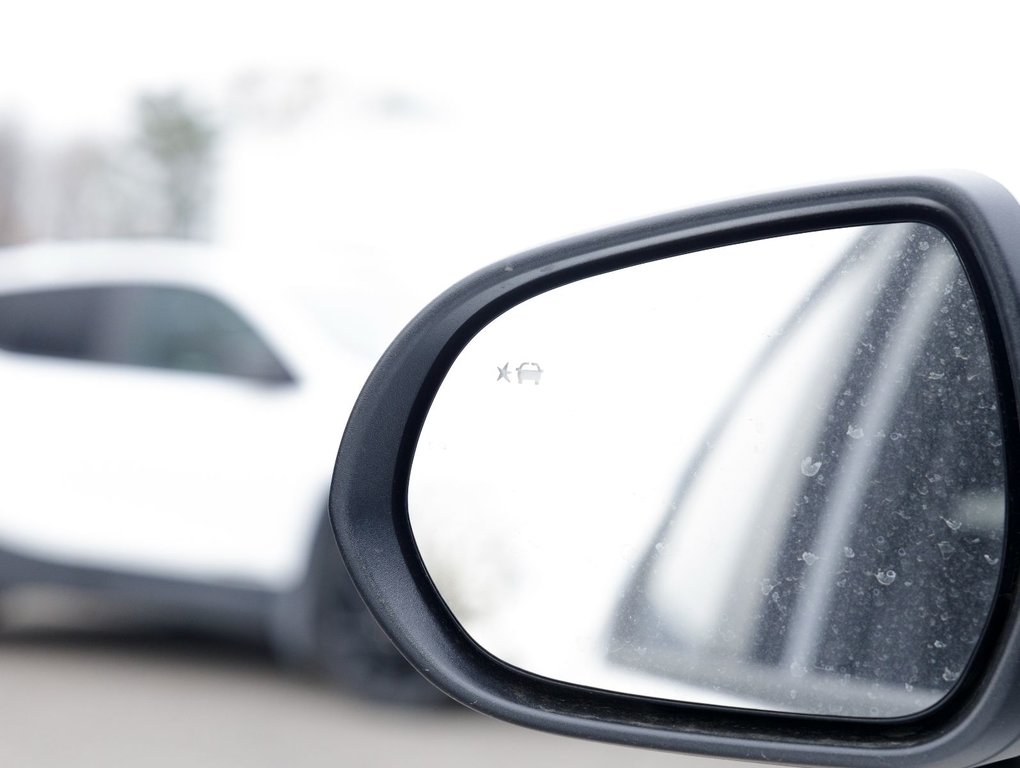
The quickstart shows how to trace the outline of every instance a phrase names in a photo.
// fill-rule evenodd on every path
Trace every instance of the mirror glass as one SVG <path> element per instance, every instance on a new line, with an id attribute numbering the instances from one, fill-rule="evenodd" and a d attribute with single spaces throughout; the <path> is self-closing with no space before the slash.
<path id="1" fill-rule="evenodd" d="M 947 695 L 964 674 L 989 615 L 1001 567 L 1005 513 L 1003 439 L 991 359 L 975 298 L 952 244 L 925 224 L 901 223 L 800 234 L 677 256 L 576 282 L 523 302 L 484 328 L 456 359 L 428 415 L 412 466 L 408 503 L 414 535 L 429 573 L 458 621 L 483 648 L 508 663 L 548 678 L 644 696 L 775 711 L 886 719 L 922 712 Z"/>

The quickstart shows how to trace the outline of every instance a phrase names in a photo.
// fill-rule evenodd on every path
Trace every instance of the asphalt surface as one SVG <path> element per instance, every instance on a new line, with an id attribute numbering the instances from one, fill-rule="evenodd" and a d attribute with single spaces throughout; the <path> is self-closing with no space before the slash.
<path id="1" fill-rule="evenodd" d="M 586 766 L 687 766 L 691 768 L 722 768 L 736 764 L 598 744 L 540 733 L 502 723 L 458 707 L 424 711 L 387 707 L 352 699 L 316 680 L 279 668 L 264 649 L 235 642 L 151 632 L 40 630 L 0 633 L 0 688 L 3 702 L 0 766 L 167 766 L 192 768 L 234 766 L 423 766 Z"/>

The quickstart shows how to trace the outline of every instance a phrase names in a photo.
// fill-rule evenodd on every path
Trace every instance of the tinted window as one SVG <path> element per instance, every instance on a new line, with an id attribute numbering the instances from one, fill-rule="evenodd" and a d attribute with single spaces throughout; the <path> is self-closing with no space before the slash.
<path id="1" fill-rule="evenodd" d="M 221 302 L 205 294 L 183 288 L 144 286 L 126 286 L 118 289 L 120 309 L 118 326 L 112 331 L 107 354 L 110 361 L 146 367 L 220 374 L 267 381 L 287 381 L 291 378 L 263 341 L 243 319 Z"/>
<path id="2" fill-rule="evenodd" d="M 127 285 L 123 286 L 99 286 L 38 291 L 0 296 L 0 347 L 12 352 L 61 358 L 116 363 L 151 368 L 209 373 L 265 381 L 291 381 L 291 377 L 255 331 L 235 312 L 213 297 L 186 288 Z"/>
<path id="3" fill-rule="evenodd" d="M 95 340 L 98 330 L 111 311 L 110 288 L 88 288 L 30 292 L 0 296 L 0 348 L 19 353 L 74 359 L 92 359 L 95 353 Z"/>

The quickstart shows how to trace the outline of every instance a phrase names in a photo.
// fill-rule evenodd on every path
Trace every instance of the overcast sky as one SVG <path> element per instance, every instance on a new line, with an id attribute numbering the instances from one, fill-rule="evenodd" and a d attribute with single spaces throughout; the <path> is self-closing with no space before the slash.
<path id="1" fill-rule="evenodd" d="M 1008 4 L 898 3 L 625 3 L 313 2 L 241 3 L 38 0 L 6 12 L 0 43 L 0 112 L 16 116 L 36 142 L 56 142 L 67 136 L 124 131 L 135 92 L 178 86 L 219 105 L 239 76 L 254 71 L 293 82 L 310 77 L 317 100 L 309 113 L 278 130 L 232 129 L 225 140 L 216 236 L 230 241 L 362 243 L 415 263 L 437 264 L 436 284 L 485 262 L 563 235 L 714 199 L 831 179 L 944 167 L 981 170 L 1020 191 L 1015 27 Z"/>

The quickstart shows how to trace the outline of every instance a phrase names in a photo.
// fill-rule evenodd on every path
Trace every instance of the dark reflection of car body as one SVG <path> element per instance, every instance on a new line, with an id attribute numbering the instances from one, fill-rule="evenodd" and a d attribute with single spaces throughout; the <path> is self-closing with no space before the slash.
<path id="1" fill-rule="evenodd" d="M 866 230 L 761 356 L 681 478 L 671 509 L 619 604 L 612 627 L 609 656 L 615 663 L 746 699 L 749 706 L 863 717 L 906 715 L 923 710 L 943 697 L 962 675 L 987 620 L 998 577 L 1004 516 L 1001 424 L 987 344 L 971 288 L 949 243 L 928 228 L 900 225 L 892 240 Z M 741 407 L 791 339 L 811 325 L 820 307 L 840 290 L 840 278 L 871 260 L 876 266 L 849 302 L 858 306 L 855 322 L 842 325 L 830 356 L 801 362 L 828 385 L 799 404 L 798 419 L 811 426 L 784 426 L 789 438 L 772 447 L 777 488 L 785 483 L 791 493 L 776 492 L 777 502 L 756 497 L 752 533 L 728 557 L 726 603 L 708 635 L 695 636 L 656 590 L 655 581 L 671 577 L 674 594 L 702 589 L 691 568 L 671 561 L 671 539 L 688 516 L 718 515 L 718 525 L 726 525 L 724 504 L 707 509 L 687 504 L 723 446 L 740 434 Z M 724 501 L 741 494 L 739 475 L 725 495 L 711 498 Z"/>

